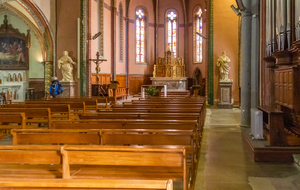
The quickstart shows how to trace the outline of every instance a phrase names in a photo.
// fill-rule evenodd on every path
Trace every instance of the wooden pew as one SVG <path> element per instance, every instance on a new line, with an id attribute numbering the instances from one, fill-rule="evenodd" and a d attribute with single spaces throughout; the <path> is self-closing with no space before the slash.
<path id="1" fill-rule="evenodd" d="M 101 113 L 91 114 L 79 115 L 79 118 L 82 119 L 147 119 L 164 120 L 162 119 L 170 120 L 174 119 L 179 120 L 198 120 L 199 122 L 199 114 L 197 113 L 183 113 L 185 114 L 179 113 L 145 113 L 133 112 L 129 113 L 119 112 L 112 112 L 114 113 L 108 112 L 103 113 L 99 112 Z"/>
<path id="2" fill-rule="evenodd" d="M 110 179 L 20 179 L 10 178 L 8 179 L 0 179 L 0 189 L 5 190 L 26 190 L 30 189 L 53 190 L 57 189 L 74 190 L 105 190 L 109 189 L 122 190 L 120 189 L 127 190 L 125 189 L 132 190 L 141 190 L 145 189 L 150 190 L 173 190 L 173 184 L 172 180 L 132 180 Z"/>
<path id="3" fill-rule="evenodd" d="M 0 108 L 0 113 L 3 112 L 21 112 L 25 113 L 26 119 L 26 123 L 36 123 L 40 124 L 43 123 L 48 125 L 46 126 L 51 126 L 51 113 L 50 108 Z"/>
<path id="4" fill-rule="evenodd" d="M 70 105 L 66 104 L 6 104 L 8 105 L 3 105 L 3 107 L 8 108 L 50 108 L 51 114 L 51 118 L 54 119 L 66 119 L 70 120 L 72 119 L 71 114 Z"/>
<path id="5" fill-rule="evenodd" d="M 115 108 L 119 107 L 132 108 L 180 108 L 178 107 L 183 108 L 198 108 L 203 107 L 203 105 L 202 103 L 192 104 L 150 104 L 146 103 L 136 104 L 127 103 L 129 104 L 126 103 L 121 106 L 120 105 L 112 106 L 113 107 L 117 107 Z"/>
<path id="6" fill-rule="evenodd" d="M 92 110 L 100 108 L 105 108 L 109 107 L 108 100 L 107 98 L 93 97 L 77 97 L 73 98 L 59 98 L 43 100 L 43 101 L 60 102 L 75 102 L 80 103 L 85 102 L 86 110 Z M 26 102 L 31 102 L 35 100 L 33 100 L 26 100 Z M 98 104 L 106 104 L 103 106 Z"/>
<path id="7" fill-rule="evenodd" d="M 172 180 L 140 180 L 132 179 L 128 180 L 122 179 L 96 179 L 54 179 L 62 177 L 62 158 L 60 152 L 61 146 L 49 146 L 45 145 L 41 146 L 34 146 L 0 146 L 0 185 L 1 189 L 33 189 L 62 189 L 80 189 L 84 188 L 91 189 L 95 188 L 104 189 L 108 188 L 113 189 L 156 189 L 172 189 Z M 70 174 L 76 178 L 82 169 L 82 166 L 74 166 L 71 171 Z M 82 178 L 90 178 L 90 175 L 85 176 L 83 171 Z M 88 146 L 81 146 L 82 150 L 90 147 Z M 89 172 L 93 173 L 92 168 Z"/>
<path id="8" fill-rule="evenodd" d="M 134 108 L 130 108 L 118 107 L 114 107 L 114 108 L 102 110 L 99 110 L 97 111 L 102 113 L 109 112 L 139 112 L 158 113 L 200 113 L 202 110 L 202 108 L 140 108 L 142 107 Z"/>
<path id="9" fill-rule="evenodd" d="M 26 127 L 26 118 L 25 113 L 17 112 L 0 112 L 0 130 L 9 130 L 17 128 L 21 129 L 25 129 Z"/>
<path id="10" fill-rule="evenodd" d="M 202 130 L 198 126 L 197 120 L 140 120 L 134 119 L 136 120 L 130 119 L 126 120 L 120 119 L 104 119 L 100 120 L 88 120 L 58 121 L 54 121 L 52 127 L 54 129 L 132 129 L 141 130 L 145 129 L 150 130 L 157 130 L 161 129 L 168 130 L 192 130 L 194 135 L 195 145 L 196 143 L 195 150 L 195 154 L 198 159 L 199 150 L 200 150 L 202 134 Z"/>
<path id="11" fill-rule="evenodd" d="M 48 145 L 38 146 L 31 145 L 29 146 L 10 146 L 4 145 L 0 147 L 0 179 L 9 178 L 22 178 L 26 179 L 33 178 L 39 179 L 46 178 L 50 179 L 57 178 L 62 178 L 61 167 L 62 160 L 61 156 L 60 151 L 61 146 Z"/>
<path id="12" fill-rule="evenodd" d="M 188 178 L 186 162 L 186 151 L 184 148 L 176 149 L 159 149 L 141 148 L 119 147 L 93 146 L 67 146 L 62 147 L 61 152 L 63 159 L 63 179 L 79 179 L 86 178 L 85 174 L 89 171 L 89 178 L 99 178 L 108 179 L 112 177 L 115 179 L 141 179 L 145 180 L 164 179 L 171 179 L 175 181 L 183 181 L 183 190 L 187 190 L 188 188 L 187 180 Z M 70 165 L 86 165 L 82 169 L 75 174 L 70 173 Z M 117 159 L 107 159 L 109 158 L 119 158 Z"/>
<path id="13" fill-rule="evenodd" d="M 86 113 L 85 103 L 84 101 L 82 102 L 65 101 L 61 102 L 62 101 L 57 101 L 53 100 L 54 101 L 27 101 L 26 104 L 30 104 L 30 105 L 34 104 L 45 105 L 51 104 L 50 105 L 54 104 L 58 105 L 65 104 L 70 105 L 71 114 L 72 113 L 76 113 L 74 114 L 82 113 Z M 96 102 L 94 102 L 95 104 L 96 106 Z"/>
<path id="14" fill-rule="evenodd" d="M 89 145 L 90 144 L 94 144 L 99 145 L 101 142 L 100 138 L 101 140 L 100 134 L 101 136 L 101 130 L 89 129 L 36 129 L 14 130 L 15 129 L 11 130 L 11 134 L 13 135 L 13 145 L 28 145 L 32 144 L 37 145 L 42 145 L 49 144 L 47 145 L 56 144 L 77 144 L 75 145 L 85 144 Z"/>
<path id="15" fill-rule="evenodd" d="M 98 119 L 93 120 L 72 120 L 68 121 L 64 120 L 56 120 L 52 122 L 52 124 L 51 128 L 54 129 L 174 129 L 191 130 L 191 129 L 196 132 L 198 129 L 198 125 L 197 120 L 150 120 L 130 119 Z"/>
<path id="16" fill-rule="evenodd" d="M 185 147 L 189 156 L 191 165 L 191 169 L 194 173 L 195 158 L 196 140 L 193 130 L 169 130 L 157 129 L 153 130 L 145 129 L 111 129 L 95 130 L 75 129 L 71 130 L 61 129 L 31 129 L 21 130 L 23 129 L 15 130 L 10 131 L 13 136 L 13 146 L 22 145 L 50 145 L 57 144 L 61 145 L 72 144 L 81 145 L 86 144 L 118 146 L 129 145 L 157 146 L 166 148 Z"/>

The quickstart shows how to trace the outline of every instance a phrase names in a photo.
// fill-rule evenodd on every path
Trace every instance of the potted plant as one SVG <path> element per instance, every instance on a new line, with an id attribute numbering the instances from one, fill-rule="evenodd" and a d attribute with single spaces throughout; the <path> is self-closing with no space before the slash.
<path id="1" fill-rule="evenodd" d="M 151 86 L 147 88 L 146 87 L 145 91 L 148 95 L 149 96 L 153 96 L 157 95 L 158 91 L 155 86 Z"/>

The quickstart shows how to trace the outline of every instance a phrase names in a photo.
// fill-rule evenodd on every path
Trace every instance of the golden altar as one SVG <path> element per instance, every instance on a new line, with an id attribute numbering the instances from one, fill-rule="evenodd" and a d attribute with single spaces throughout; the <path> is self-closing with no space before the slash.
<path id="1" fill-rule="evenodd" d="M 149 78 L 152 80 L 152 85 L 167 85 L 168 92 L 169 91 L 185 91 L 187 88 L 187 77 L 185 77 L 185 67 L 184 60 L 182 57 L 176 58 L 174 56 L 174 52 L 171 52 L 168 47 L 168 49 L 165 53 L 165 57 L 164 58 L 160 57 L 157 58 L 156 63 L 154 66 L 153 75 L 154 76 Z"/>

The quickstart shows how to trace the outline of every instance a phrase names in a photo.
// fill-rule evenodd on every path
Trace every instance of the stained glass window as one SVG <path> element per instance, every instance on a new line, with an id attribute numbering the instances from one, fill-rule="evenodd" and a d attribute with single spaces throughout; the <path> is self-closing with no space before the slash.
<path id="1" fill-rule="evenodd" d="M 196 10 L 195 25 L 195 61 L 198 62 L 202 62 L 203 56 L 202 48 L 203 44 L 203 36 L 202 38 L 203 32 L 203 23 L 202 10 L 203 9 L 199 8 Z"/>
<path id="2" fill-rule="evenodd" d="M 177 55 L 177 21 L 178 14 L 174 11 L 168 11 L 167 14 L 167 48 L 170 48 L 171 51 L 174 52 L 174 57 L 178 56 Z"/>
<path id="3" fill-rule="evenodd" d="M 145 62 L 145 26 L 146 21 L 145 17 L 145 13 L 143 9 L 137 9 L 136 12 L 136 62 Z"/>

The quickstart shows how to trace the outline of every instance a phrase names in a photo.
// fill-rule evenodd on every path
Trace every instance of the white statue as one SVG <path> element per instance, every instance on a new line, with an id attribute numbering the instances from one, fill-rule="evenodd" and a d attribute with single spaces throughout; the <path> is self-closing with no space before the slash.
<path id="1" fill-rule="evenodd" d="M 229 65 L 228 63 L 232 61 L 226 56 L 226 55 L 225 51 L 223 51 L 221 56 L 218 58 L 217 63 L 218 68 L 219 66 L 220 76 L 220 82 L 231 82 L 231 81 L 228 77 L 230 69 Z"/>
<path id="2" fill-rule="evenodd" d="M 58 61 L 58 69 L 62 69 L 61 70 L 63 76 L 63 80 L 62 78 L 61 82 L 74 82 L 73 75 L 73 65 L 75 65 L 75 62 L 73 62 L 72 58 L 68 56 L 68 52 L 64 50 L 63 55 Z"/>

